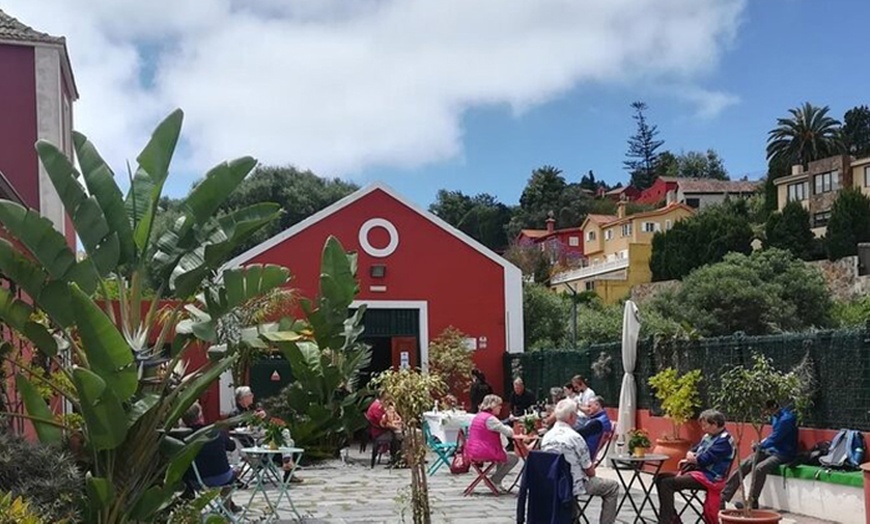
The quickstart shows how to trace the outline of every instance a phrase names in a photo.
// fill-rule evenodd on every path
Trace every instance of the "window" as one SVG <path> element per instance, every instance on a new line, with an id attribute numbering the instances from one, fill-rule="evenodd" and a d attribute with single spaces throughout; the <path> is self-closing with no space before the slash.
<path id="1" fill-rule="evenodd" d="M 665 221 L 665 230 L 670 230 L 672 226 L 672 220 L 669 219 Z"/>
<path id="2" fill-rule="evenodd" d="M 595 287 L 595 282 L 593 281 L 586 281 L 585 284 L 585 290 L 588 291 L 594 291 Z"/>
<path id="3" fill-rule="evenodd" d="M 825 173 L 814 176 L 814 194 L 820 194 L 838 190 L 839 186 L 839 171 L 834 171 Z"/>
<path id="4" fill-rule="evenodd" d="M 870 187 L 870 166 L 868 166 L 864 168 L 864 183 L 865 187 Z"/>
<path id="5" fill-rule="evenodd" d="M 613 230 L 611 229 L 609 229 L 605 231 L 605 240 L 608 241 L 613 239 Z"/>
<path id="6" fill-rule="evenodd" d="M 822 212 L 816 213 L 813 216 L 813 227 L 822 227 L 826 226 L 831 216 L 831 211 L 826 211 Z"/>
<path id="7" fill-rule="evenodd" d="M 659 230 L 661 228 L 660 227 L 659 223 L 655 222 L 643 222 L 642 225 L 642 231 L 646 233 L 651 233 Z"/>
<path id="8" fill-rule="evenodd" d="M 591 242 L 596 240 L 596 232 L 594 231 L 590 231 L 588 232 L 587 233 L 587 241 Z"/>
<path id="9" fill-rule="evenodd" d="M 698 198 L 687 198 L 686 201 L 686 205 L 694 209 L 698 209 L 700 206 L 700 199 Z"/>
<path id="10" fill-rule="evenodd" d="M 622 237 L 631 236 L 632 232 L 632 223 L 622 224 Z"/>
<path id="11" fill-rule="evenodd" d="M 798 182 L 800 183 L 789 184 L 787 187 L 787 202 L 796 201 L 802 201 L 807 199 L 808 186 L 808 182 Z"/>
<path id="12" fill-rule="evenodd" d="M 571 247 L 578 247 L 579 245 L 579 237 L 575 236 L 570 236 L 568 240 L 568 245 Z"/>

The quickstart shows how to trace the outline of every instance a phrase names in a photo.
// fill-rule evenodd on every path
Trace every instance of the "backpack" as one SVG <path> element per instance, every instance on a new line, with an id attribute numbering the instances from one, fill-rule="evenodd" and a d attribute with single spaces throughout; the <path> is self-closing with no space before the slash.
<path id="1" fill-rule="evenodd" d="M 470 462 L 465 454 L 465 444 L 466 440 L 464 431 L 460 429 L 457 438 L 457 447 L 454 453 L 450 466 L 450 470 L 452 474 L 461 474 L 468 473 L 470 466 Z"/>
<path id="2" fill-rule="evenodd" d="M 829 452 L 819 458 L 819 463 L 822 467 L 846 469 L 853 470 L 858 469 L 864 458 L 865 444 L 863 434 L 856 430 L 841 429 L 835 436 L 831 443 Z"/>

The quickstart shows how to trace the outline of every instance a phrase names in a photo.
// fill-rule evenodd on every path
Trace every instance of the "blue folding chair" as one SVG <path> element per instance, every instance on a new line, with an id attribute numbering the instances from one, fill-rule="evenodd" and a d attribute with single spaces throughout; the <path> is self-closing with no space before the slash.
<path id="1" fill-rule="evenodd" d="M 436 439 L 432 434 L 427 421 L 423 425 L 423 430 L 427 445 L 436 455 L 437 457 L 429 467 L 427 471 L 430 476 L 434 474 L 441 466 L 446 465 L 449 467 L 450 461 L 456 451 L 457 443 L 443 443 Z"/>

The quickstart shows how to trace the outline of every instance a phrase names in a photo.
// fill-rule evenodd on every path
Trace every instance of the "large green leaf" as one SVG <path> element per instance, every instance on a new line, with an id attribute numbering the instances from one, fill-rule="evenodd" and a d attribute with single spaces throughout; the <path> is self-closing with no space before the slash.
<path id="1" fill-rule="evenodd" d="M 41 442 L 48 443 L 59 443 L 62 438 L 62 431 L 59 427 L 39 421 L 38 419 L 47 420 L 54 420 L 54 414 L 33 385 L 23 374 L 19 373 L 15 375 L 16 383 L 16 388 L 21 395 L 28 414 L 34 418 L 33 423 L 38 436 Z"/>
<path id="2" fill-rule="evenodd" d="M 160 395 L 153 393 L 147 393 L 133 403 L 127 413 L 127 424 L 128 428 L 132 428 L 138 420 L 156 406 L 157 406 L 160 400 Z"/>
<path id="3" fill-rule="evenodd" d="M 352 265 L 351 259 L 340 243 L 334 236 L 330 236 L 327 240 L 322 251 L 320 292 L 322 297 L 328 298 L 334 307 L 346 310 L 352 302 L 358 291 L 358 285 Z"/>
<path id="4" fill-rule="evenodd" d="M 67 212 L 71 218 L 83 246 L 99 272 L 103 277 L 116 267 L 120 254 L 117 236 L 111 231 L 102 210 L 95 197 L 89 197 L 78 180 L 79 175 L 72 163 L 66 155 L 51 143 L 41 140 L 36 145 L 37 152 Z"/>
<path id="5" fill-rule="evenodd" d="M 220 304 L 229 310 L 241 306 L 253 298 L 261 296 L 275 289 L 285 285 L 290 281 L 290 271 L 282 266 L 253 264 L 240 268 L 226 270 L 222 272 L 226 288 L 226 304 Z"/>
<path id="6" fill-rule="evenodd" d="M 175 110 L 157 126 L 148 143 L 137 158 L 139 166 L 134 176 L 125 204 L 128 215 L 134 226 L 134 239 L 142 257 L 146 253 L 156 210 L 168 172 L 169 165 L 179 138 L 183 117 L 182 110 Z"/>
<path id="7" fill-rule="evenodd" d="M 77 262 L 74 254 L 67 245 L 65 237 L 54 228 L 50 220 L 41 216 L 36 211 L 28 209 L 14 202 L 0 199 L 0 223 L 17 239 L 23 244 L 52 277 L 58 280 L 73 281 L 89 294 L 96 289 L 97 276 L 90 262 Z"/>
<path id="8" fill-rule="evenodd" d="M 281 215 L 281 209 L 279 205 L 270 203 L 259 203 L 239 209 L 218 218 L 218 223 L 226 238 L 216 242 L 209 243 L 206 249 L 205 258 L 210 267 L 215 268 L 224 263 L 230 254 L 234 252 L 239 245 L 248 240 L 250 235 L 273 221 Z"/>
<path id="9" fill-rule="evenodd" d="M 31 306 L 24 302 L 15 298 L 7 288 L 0 288 L 0 319 L 18 332 L 22 334 L 48 356 L 53 358 L 57 353 L 57 342 L 45 326 L 30 320 L 33 310 Z"/>
<path id="10" fill-rule="evenodd" d="M 176 495 L 174 486 L 151 486 L 141 495 L 134 505 L 130 513 L 130 517 L 135 521 L 146 522 L 153 521 L 154 514 L 166 507 L 173 501 Z"/>
<path id="11" fill-rule="evenodd" d="M 49 276 L 38 264 L 15 249 L 7 240 L 0 238 L 0 272 L 13 281 L 28 295 L 58 324 L 63 327 L 68 327 L 73 321 L 69 292 L 66 283 L 55 281 L 47 283 Z"/>
<path id="12" fill-rule="evenodd" d="M 101 208 L 111 231 L 116 234 L 119 244 L 119 263 L 123 264 L 132 261 L 135 256 L 135 250 L 129 218 L 124 207 L 123 195 L 115 182 L 113 173 L 98 152 L 95 146 L 82 134 L 73 131 L 73 137 L 77 158 L 82 171 L 83 178 L 90 194 L 95 197 Z"/>
<path id="13" fill-rule="evenodd" d="M 127 434 L 127 418 L 121 402 L 115 393 L 99 375 L 85 368 L 78 367 L 73 370 L 73 382 L 78 393 L 88 439 L 91 445 L 97 450 L 108 450 L 115 449 L 123 443 Z"/>
<path id="14" fill-rule="evenodd" d="M 194 219 L 196 223 L 203 224 L 214 216 L 220 206 L 231 193 L 236 189 L 239 184 L 256 165 L 257 161 L 251 157 L 244 157 L 217 165 L 208 172 L 203 180 L 194 188 L 181 205 Z"/>
<path id="15" fill-rule="evenodd" d="M 91 507 L 97 510 L 101 510 L 107 508 L 111 504 L 115 497 L 115 492 L 114 487 L 108 479 L 101 477 L 94 477 L 90 471 L 86 475 L 86 490 L 88 497 L 91 502 Z"/>
<path id="16" fill-rule="evenodd" d="M 204 392 L 215 380 L 238 359 L 238 355 L 233 355 L 214 365 L 188 382 L 181 385 L 169 395 L 171 402 L 171 409 L 165 421 L 165 429 L 168 430 L 175 425 L 182 415 Z"/>
<path id="17" fill-rule="evenodd" d="M 79 334 L 91 369 L 103 379 L 118 398 L 125 402 L 131 398 L 136 391 L 138 383 L 133 354 L 131 349 L 115 325 L 97 305 L 81 290 L 73 287 L 73 307 Z"/>

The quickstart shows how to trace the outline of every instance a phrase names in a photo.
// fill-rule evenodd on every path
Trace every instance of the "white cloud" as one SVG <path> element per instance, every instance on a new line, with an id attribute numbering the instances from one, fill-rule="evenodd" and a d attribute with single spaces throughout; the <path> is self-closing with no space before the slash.
<path id="1" fill-rule="evenodd" d="M 374 165 L 406 167 L 445 160 L 462 154 L 461 116 L 466 109 L 479 105 L 508 104 L 517 112 L 542 104 L 582 83 L 615 84 L 649 82 L 684 86 L 682 96 L 699 106 L 698 114 L 709 118 L 737 100 L 730 94 L 692 87 L 698 78 L 714 70 L 737 29 L 746 0 L 352 0 L 153 0 L 149 2 L 126 0 L 7 0 L 3 9 L 40 30 L 66 35 L 82 98 L 76 106 L 76 127 L 88 134 L 116 167 L 134 156 L 158 118 L 178 105 L 186 111 L 186 167 L 201 170 L 224 158 L 249 153 L 268 163 L 293 163 L 329 175 L 346 175 Z M 143 82 L 144 71 L 154 67 L 153 82 Z"/>
<path id="2" fill-rule="evenodd" d="M 695 116 L 705 119 L 709 119 L 717 117 L 721 112 L 730 107 L 739 103 L 741 99 L 737 96 L 726 92 L 715 90 L 710 90 L 694 86 L 683 86 L 670 89 L 678 98 L 682 98 L 696 105 L 696 111 Z"/>

